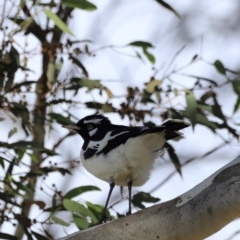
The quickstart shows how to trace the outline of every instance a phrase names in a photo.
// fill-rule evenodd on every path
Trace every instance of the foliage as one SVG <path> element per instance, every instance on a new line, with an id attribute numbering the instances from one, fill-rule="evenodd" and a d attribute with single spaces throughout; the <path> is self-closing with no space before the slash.
<path id="1" fill-rule="evenodd" d="M 198 124 L 205 126 L 216 135 L 221 128 L 225 130 L 235 138 L 239 137 L 234 124 L 229 116 L 225 115 L 221 108 L 216 90 L 224 85 L 231 84 L 237 97 L 233 110 L 233 115 L 240 109 L 240 79 L 238 74 L 228 69 L 218 60 L 210 64 L 218 73 L 224 77 L 225 81 L 219 84 L 217 79 L 209 79 L 204 77 L 185 74 L 182 72 L 194 63 L 201 62 L 208 64 L 201 56 L 195 55 L 187 66 L 171 69 L 170 67 L 181 51 L 178 52 L 170 62 L 166 75 L 157 78 L 157 70 L 151 75 L 143 88 L 129 86 L 126 90 L 126 95 L 116 105 L 117 92 L 113 92 L 99 79 L 89 79 L 89 70 L 80 59 L 84 55 L 92 58 L 98 53 L 92 46 L 89 40 L 76 40 L 73 33 L 67 25 L 73 10 L 95 11 L 98 7 L 86 0 L 63 0 L 58 3 L 51 1 L 47 3 L 40 1 L 21 1 L 18 7 L 18 11 L 2 20 L 1 33 L 5 36 L 0 53 L 1 124 L 9 130 L 6 138 L 1 137 L 0 148 L 1 187 L 0 198 L 1 224 L 8 221 L 17 227 L 16 236 L 21 237 L 25 234 L 30 239 L 48 239 L 52 237 L 46 229 L 53 224 L 57 224 L 67 227 L 73 222 L 79 229 L 84 229 L 97 222 L 103 207 L 90 202 L 80 202 L 73 199 L 86 192 L 101 190 L 94 186 L 80 186 L 71 190 L 65 194 L 55 186 L 47 186 L 48 175 L 60 173 L 63 178 L 71 174 L 71 170 L 79 166 L 79 159 L 70 159 L 61 167 L 53 158 L 62 154 L 59 147 L 66 139 L 72 137 L 75 133 L 70 133 L 59 138 L 51 148 L 47 147 L 47 136 L 53 135 L 57 124 L 71 124 L 77 120 L 73 110 L 79 107 L 89 108 L 101 113 L 114 113 L 128 119 L 132 125 L 135 121 L 147 126 L 152 126 L 157 124 L 148 120 L 153 117 L 159 122 L 169 118 L 188 119 L 192 124 L 193 129 Z M 27 75 L 35 70 L 28 68 L 31 53 L 20 47 L 17 40 L 20 33 L 24 33 L 25 38 L 30 35 L 35 37 L 41 46 L 42 62 L 42 72 L 39 79 L 29 79 Z M 139 40 L 120 46 L 114 46 L 110 45 L 105 48 L 114 49 L 130 49 L 134 52 L 136 59 L 144 60 L 156 70 L 156 57 L 148 51 L 154 47 L 151 43 Z M 149 193 L 140 192 L 133 197 L 132 202 L 137 208 L 144 208 L 143 202 L 156 202 L 160 199 L 152 197 Z M 177 171 L 181 174 L 181 163 L 173 147 L 168 143 L 167 151 Z M 29 211 L 32 205 L 38 206 L 41 212 L 46 214 L 46 220 L 39 222 L 38 218 L 30 219 Z M 192 79 L 193 85 L 190 89 L 178 85 L 172 78 L 173 75 Z M 102 96 L 106 101 L 79 101 L 79 96 L 85 92 Z M 39 189 L 44 192 L 46 187 L 50 189 L 51 204 L 33 194 Z M 62 68 L 71 61 L 72 68 L 65 77 L 61 77 Z M 37 21 L 36 10 L 38 14 L 45 13 L 44 27 Z M 163 1 L 156 1 L 161 5 L 179 16 L 174 9 Z M 13 235 L 1 232 L 0 238 L 17 239 Z M 72 213 L 70 221 L 61 218 L 60 213 Z M 173 103 L 180 99 L 185 101 L 185 105 L 180 106 Z M 10 31 L 7 25 L 14 24 L 14 30 Z M 24 74 L 24 79 L 17 78 L 19 73 Z M 35 101 L 32 106 L 32 97 L 34 93 Z M 33 228 L 40 223 L 41 229 Z M 139 48 L 143 53 L 135 52 Z M 66 40 L 61 40 L 64 34 Z M 201 92 L 200 96 L 194 93 Z M 5 8 L 8 1 L 5 0 Z M 50 41 L 48 35 L 52 36 Z"/>

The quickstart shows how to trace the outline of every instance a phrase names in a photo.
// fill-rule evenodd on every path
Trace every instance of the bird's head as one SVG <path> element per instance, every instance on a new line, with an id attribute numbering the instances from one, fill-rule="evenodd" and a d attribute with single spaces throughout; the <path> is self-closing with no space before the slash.
<path id="1" fill-rule="evenodd" d="M 87 139 L 96 133 L 97 130 L 101 127 L 106 127 L 106 126 L 111 124 L 110 120 L 104 116 L 99 114 L 93 114 L 95 115 L 90 115 L 81 119 L 74 125 L 66 125 L 62 126 L 62 127 L 75 131 L 82 136 L 82 137 L 85 141 Z"/>

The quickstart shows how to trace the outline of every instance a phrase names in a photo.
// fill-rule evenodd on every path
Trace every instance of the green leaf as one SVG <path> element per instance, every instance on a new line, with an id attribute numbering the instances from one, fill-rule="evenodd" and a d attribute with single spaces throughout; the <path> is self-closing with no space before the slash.
<path id="1" fill-rule="evenodd" d="M 178 157 L 175 152 L 174 148 L 167 142 L 166 141 L 165 146 L 166 148 L 170 158 L 174 165 L 176 169 L 182 177 L 181 170 L 181 165 Z"/>
<path id="2" fill-rule="evenodd" d="M 99 219 L 104 209 L 104 207 L 100 205 L 96 204 L 92 204 L 92 203 L 87 201 L 86 203 L 88 207 L 89 210 L 93 213 L 97 220 L 98 219 Z M 107 209 L 106 213 L 106 217 L 108 218 L 110 217 L 110 213 Z"/>
<path id="3" fill-rule="evenodd" d="M 54 222 L 63 226 L 68 226 L 66 227 L 70 226 L 70 224 L 61 219 L 54 215 L 51 215 L 51 217 Z"/>
<path id="4" fill-rule="evenodd" d="M 73 216 L 73 220 L 76 225 L 80 230 L 86 229 L 90 226 L 89 225 L 88 221 L 84 218 L 74 213 L 71 215 Z"/>
<path id="5" fill-rule="evenodd" d="M 139 47 L 146 48 L 150 47 L 148 48 L 153 48 L 154 47 L 151 43 L 143 41 L 134 41 L 136 42 L 132 42 L 127 45 L 132 46 L 134 46 Z"/>
<path id="6" fill-rule="evenodd" d="M 155 203 L 159 201 L 161 199 L 153 197 L 148 193 L 142 192 L 138 192 L 140 193 L 135 194 L 132 199 L 132 204 L 137 207 L 141 209 L 144 209 L 145 207 L 142 203 L 142 202 Z"/>
<path id="7" fill-rule="evenodd" d="M 86 217 L 90 217 L 93 221 L 97 221 L 97 220 L 93 213 L 87 208 L 83 205 L 75 201 L 70 200 L 68 199 L 64 199 L 63 202 L 64 207 L 68 210 L 72 212 L 78 213 Z"/>
<path id="8" fill-rule="evenodd" d="M 107 113 L 108 112 L 114 112 L 114 108 L 113 108 L 112 104 L 106 103 L 102 105 L 102 110 Z"/>
<path id="9" fill-rule="evenodd" d="M 155 57 L 149 52 L 148 51 L 146 47 L 144 47 L 143 50 L 143 52 L 150 62 L 153 64 L 155 63 Z"/>
<path id="10" fill-rule="evenodd" d="M 10 137 L 12 136 L 17 132 L 17 128 L 14 128 L 10 130 L 8 134 L 8 138 L 12 138 Z"/>
<path id="11" fill-rule="evenodd" d="M 101 82 L 100 84 L 100 80 L 92 80 L 85 78 L 80 79 L 80 82 L 79 82 L 82 87 L 86 87 L 90 90 L 95 89 L 101 89 L 102 87 Z"/>
<path id="12" fill-rule="evenodd" d="M 146 91 L 151 94 L 152 93 L 154 92 L 156 87 L 162 84 L 162 81 L 160 80 L 152 80 L 146 84 Z"/>
<path id="13" fill-rule="evenodd" d="M 147 57 L 149 61 L 153 64 L 155 63 L 155 58 L 152 54 L 148 52 L 148 48 L 153 48 L 153 45 L 151 43 L 142 41 L 134 41 L 136 42 L 132 42 L 128 44 L 130 46 L 141 47 L 145 56 Z"/>
<path id="14" fill-rule="evenodd" d="M 97 9 L 97 7 L 93 4 L 85 0 L 62 0 L 62 4 L 68 7 L 73 8 L 77 8 L 82 9 L 88 11 L 93 11 Z"/>
<path id="15" fill-rule="evenodd" d="M 240 96 L 240 81 L 238 78 L 237 80 L 233 80 L 232 83 L 233 89 L 238 96 Z"/>
<path id="16" fill-rule="evenodd" d="M 70 199 L 75 197 L 83 193 L 91 191 L 100 191 L 100 189 L 98 187 L 89 185 L 87 186 L 83 186 L 72 189 L 65 194 L 64 197 L 65 198 Z"/>
<path id="17" fill-rule="evenodd" d="M 0 122 L 5 120 L 5 118 L 1 118 L 0 116 Z"/>
<path id="18" fill-rule="evenodd" d="M 73 34 L 64 22 L 54 13 L 50 10 L 49 9 L 45 9 L 43 10 L 47 17 L 53 21 L 58 28 L 64 32 L 69 34 L 73 36 L 74 36 Z"/>
<path id="19" fill-rule="evenodd" d="M 141 102 L 145 104 L 148 103 L 154 103 L 155 105 L 155 101 L 151 98 L 151 94 L 149 93 L 144 89 L 141 100 Z"/>
<path id="20" fill-rule="evenodd" d="M 234 113 L 239 109 L 240 105 L 240 95 L 239 95 L 235 104 L 233 112 Z"/>
<path id="21" fill-rule="evenodd" d="M 226 73 L 226 71 L 224 66 L 221 61 L 217 60 L 214 62 L 214 65 L 219 73 L 223 74 L 224 76 Z"/>
<path id="22" fill-rule="evenodd" d="M 215 132 L 215 131 L 218 127 L 215 122 L 209 121 L 206 116 L 200 113 L 197 113 L 197 123 L 198 123 L 205 126 L 209 128 L 214 132 Z"/>
<path id="23" fill-rule="evenodd" d="M 65 117 L 60 114 L 56 113 L 49 113 L 48 115 L 57 122 L 63 125 L 75 124 L 67 117 Z"/>
<path id="24" fill-rule="evenodd" d="M 54 78 L 57 79 L 61 70 L 64 63 L 63 58 L 60 58 L 60 59 L 55 65 Z"/>
<path id="25" fill-rule="evenodd" d="M 18 237 L 11 235 L 6 233 L 0 232 L 0 239 L 14 240 L 18 240 Z"/>
<path id="26" fill-rule="evenodd" d="M 187 93 L 186 91 L 186 109 L 188 113 L 190 121 L 191 121 L 193 129 L 194 129 L 194 127 L 196 123 L 196 115 L 197 103 L 194 95 L 192 91 L 188 91 Z"/>
<path id="27" fill-rule="evenodd" d="M 181 18 L 180 14 L 169 5 L 169 4 L 162 0 L 156 0 L 160 5 L 171 11 L 172 11 L 180 20 Z"/>

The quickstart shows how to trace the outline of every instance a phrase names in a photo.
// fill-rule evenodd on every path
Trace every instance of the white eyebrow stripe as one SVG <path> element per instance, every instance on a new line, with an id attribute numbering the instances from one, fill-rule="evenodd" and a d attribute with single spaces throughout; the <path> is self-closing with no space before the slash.
<path id="1" fill-rule="evenodd" d="M 94 119 L 88 120 L 84 120 L 84 124 L 90 123 L 97 124 L 99 123 L 104 119 L 100 118 L 96 118 Z"/>

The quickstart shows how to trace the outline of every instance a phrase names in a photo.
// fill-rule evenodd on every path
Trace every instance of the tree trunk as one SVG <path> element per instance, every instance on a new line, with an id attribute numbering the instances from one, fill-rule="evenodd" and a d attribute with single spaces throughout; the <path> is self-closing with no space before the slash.
<path id="1" fill-rule="evenodd" d="M 201 240 L 213 234 L 238 217 L 240 212 L 240 157 L 238 157 L 189 191 L 170 201 L 150 207 L 134 214 L 87 230 L 75 233 L 70 236 L 65 237 L 60 239 L 77 240 L 84 239 L 93 240 L 97 239 L 112 240 L 132 240 L 136 239 L 141 240 L 151 239 L 172 240 Z"/>

